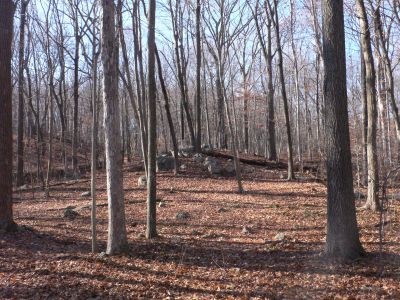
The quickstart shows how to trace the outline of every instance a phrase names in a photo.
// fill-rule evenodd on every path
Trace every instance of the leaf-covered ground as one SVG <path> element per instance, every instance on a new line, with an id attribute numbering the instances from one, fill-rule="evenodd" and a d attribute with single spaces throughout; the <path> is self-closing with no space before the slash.
<path id="1" fill-rule="evenodd" d="M 145 189 L 137 187 L 137 179 L 141 174 L 139 165 L 126 165 L 124 173 L 127 230 L 130 246 L 129 254 L 111 257 L 90 252 L 90 199 L 81 197 L 82 193 L 89 190 L 88 178 L 53 186 L 50 198 L 46 199 L 41 191 L 26 190 L 15 193 L 15 218 L 21 229 L 17 234 L 0 234 L 0 299 L 32 298 L 37 299 L 129 299 L 133 298 L 208 299 L 218 298 L 225 299 L 310 299 L 400 299 L 400 247 L 399 200 L 393 199 L 390 214 L 390 223 L 386 226 L 382 255 L 379 244 L 379 214 L 360 210 L 362 202 L 356 202 L 362 242 L 369 255 L 359 261 L 345 264 L 325 259 L 321 253 L 324 247 L 326 219 L 326 191 L 324 186 L 306 178 L 293 182 L 285 182 L 280 171 L 245 166 L 244 179 L 245 195 L 238 195 L 234 178 L 211 176 L 199 165 L 186 158 L 187 170 L 175 178 L 170 172 L 158 174 L 158 199 L 164 203 L 158 209 L 158 230 L 160 237 L 150 242 L 143 238 L 145 227 Z M 105 250 L 107 231 L 107 218 L 105 173 L 100 172 L 98 179 L 98 227 L 100 252 Z M 75 219 L 64 218 L 64 208 L 72 205 L 79 214 Z M 177 212 L 189 212 L 188 219 L 176 219 Z"/>

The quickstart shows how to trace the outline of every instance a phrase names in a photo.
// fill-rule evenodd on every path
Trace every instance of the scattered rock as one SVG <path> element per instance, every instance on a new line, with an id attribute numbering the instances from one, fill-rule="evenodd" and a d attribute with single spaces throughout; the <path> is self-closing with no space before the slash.
<path id="1" fill-rule="evenodd" d="M 211 164 L 215 164 L 214 165 L 218 163 L 218 162 L 214 157 L 208 156 L 207 156 L 204 161 L 204 164 L 202 164 L 206 167 L 207 167 Z"/>
<path id="2" fill-rule="evenodd" d="M 278 233 L 274 238 L 275 241 L 283 241 L 285 238 L 285 234 L 283 233 Z"/>
<path id="3" fill-rule="evenodd" d="M 246 170 L 247 173 L 254 173 L 255 172 L 255 168 L 253 167 L 247 167 Z"/>
<path id="4" fill-rule="evenodd" d="M 225 176 L 234 176 L 236 173 L 235 167 L 233 163 L 229 163 L 228 165 L 224 167 L 223 172 Z"/>
<path id="5" fill-rule="evenodd" d="M 182 164 L 180 167 L 180 171 L 181 169 L 182 171 L 187 169 L 187 168 L 186 164 Z"/>
<path id="6" fill-rule="evenodd" d="M 193 161 L 196 163 L 203 163 L 204 159 L 203 155 L 199 153 L 195 154 L 193 157 Z"/>
<path id="7" fill-rule="evenodd" d="M 221 207 L 223 208 L 219 208 L 217 212 L 220 213 L 228 212 L 228 209 Z"/>
<path id="8" fill-rule="evenodd" d="M 166 203 L 162 201 L 159 203 L 159 207 L 161 208 L 166 207 Z"/>
<path id="9" fill-rule="evenodd" d="M 201 237 L 203 238 L 208 239 L 212 239 L 221 238 L 225 236 L 222 234 L 210 233 L 209 234 L 205 234 Z"/>
<path id="10" fill-rule="evenodd" d="M 204 144 L 201 146 L 202 152 L 206 153 L 210 153 L 212 152 L 212 148 L 211 146 L 207 144 Z"/>
<path id="11" fill-rule="evenodd" d="M 221 166 L 218 164 L 211 164 L 209 165 L 208 166 L 208 172 L 212 175 L 214 175 L 221 174 L 222 170 Z"/>
<path id="12" fill-rule="evenodd" d="M 162 152 L 160 155 L 160 157 L 168 157 L 172 156 L 171 153 L 172 152 Z"/>
<path id="13" fill-rule="evenodd" d="M 175 158 L 167 156 L 162 156 L 157 158 L 157 163 L 156 161 L 157 167 L 157 172 L 162 171 L 169 171 L 174 169 L 175 165 Z"/>
<path id="14" fill-rule="evenodd" d="M 68 207 L 64 210 L 64 211 L 63 215 L 65 219 L 66 218 L 72 220 L 79 216 L 79 213 L 72 209 Z"/>
<path id="15" fill-rule="evenodd" d="M 196 230 L 192 230 L 191 233 L 193 235 L 200 236 L 201 234 L 202 233 Z"/>
<path id="16" fill-rule="evenodd" d="M 145 238 L 145 234 L 141 233 L 139 233 L 138 235 L 137 233 L 137 238 L 142 239 L 140 238 Z"/>
<path id="17" fill-rule="evenodd" d="M 169 191 L 170 193 L 174 193 L 175 192 L 173 188 L 174 187 L 170 187 Z"/>
<path id="18" fill-rule="evenodd" d="M 281 179 L 285 179 L 285 175 L 282 173 L 280 173 L 279 178 Z"/>
<path id="19" fill-rule="evenodd" d="M 180 211 L 176 213 L 175 218 L 177 220 L 182 220 L 190 218 L 190 214 L 188 212 L 184 211 Z"/>
<path id="20" fill-rule="evenodd" d="M 106 252 L 101 252 L 98 256 L 99 258 L 103 258 L 107 256 Z"/>
<path id="21" fill-rule="evenodd" d="M 25 190 L 29 188 L 30 187 L 26 184 L 25 184 L 21 186 L 17 189 L 21 190 Z"/>
<path id="22" fill-rule="evenodd" d="M 91 196 L 91 193 L 92 192 L 89 191 L 81 193 L 80 197 L 82 198 L 86 198 Z"/>
<path id="23" fill-rule="evenodd" d="M 138 223 L 134 221 L 135 222 L 131 222 L 130 226 L 131 224 L 131 227 L 135 227 L 139 224 Z"/>
<path id="24" fill-rule="evenodd" d="M 244 226 L 242 230 L 242 233 L 245 234 L 252 234 L 253 232 L 252 228 L 248 227 L 249 226 Z"/>
<path id="25" fill-rule="evenodd" d="M 143 175 L 139 177 L 138 180 L 138 187 L 146 187 L 147 183 L 147 179 L 145 175 Z"/>

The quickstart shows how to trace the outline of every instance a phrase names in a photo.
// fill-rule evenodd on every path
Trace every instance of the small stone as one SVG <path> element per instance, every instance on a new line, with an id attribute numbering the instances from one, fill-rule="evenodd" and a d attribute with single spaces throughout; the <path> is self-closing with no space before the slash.
<path id="1" fill-rule="evenodd" d="M 205 234 L 201 237 L 203 238 L 208 239 L 213 239 L 222 237 L 223 236 L 215 233 L 210 233 L 209 234 Z"/>
<path id="2" fill-rule="evenodd" d="M 142 239 L 140 238 L 145 238 L 145 235 L 143 233 L 139 233 L 138 235 L 137 233 L 137 238 Z"/>
<path id="3" fill-rule="evenodd" d="M 181 169 L 182 171 L 187 169 L 187 168 L 186 164 L 182 164 L 180 167 L 180 171 Z"/>
<path id="4" fill-rule="evenodd" d="M 156 166 L 157 172 L 162 171 L 166 171 L 173 170 L 175 166 L 175 158 L 173 157 L 166 157 L 158 156 L 156 162 Z"/>
<path id="5" fill-rule="evenodd" d="M 89 191 L 81 193 L 80 197 L 83 198 L 90 197 L 91 196 L 91 192 Z"/>
<path id="6" fill-rule="evenodd" d="M 159 207 L 161 208 L 166 207 L 166 203 L 162 201 L 159 203 Z"/>
<path id="7" fill-rule="evenodd" d="M 191 233 L 192 235 L 196 235 L 197 236 L 201 235 L 201 232 L 200 232 L 196 230 L 192 230 Z"/>
<path id="8" fill-rule="evenodd" d="M 67 207 L 64 211 L 63 215 L 65 219 L 66 218 L 72 220 L 79 216 L 79 213 L 72 209 L 68 208 Z"/>
<path id="9" fill-rule="evenodd" d="M 170 187 L 170 188 L 169 192 L 172 193 L 174 193 L 175 192 L 173 188 L 174 187 Z"/>
<path id="10" fill-rule="evenodd" d="M 242 233 L 245 234 L 252 234 L 253 232 L 253 231 L 250 227 L 246 226 L 244 226 L 242 230 Z"/>
<path id="11" fill-rule="evenodd" d="M 199 153 L 195 154 L 193 157 L 193 161 L 196 163 L 203 163 L 204 159 L 203 155 Z"/>
<path id="12" fill-rule="evenodd" d="M 101 252 L 98 256 L 99 258 L 103 258 L 107 256 L 106 252 Z"/>
<path id="13" fill-rule="evenodd" d="M 223 213 L 228 212 L 228 209 L 221 207 L 223 208 L 219 208 L 217 212 L 219 213 Z"/>
<path id="14" fill-rule="evenodd" d="M 25 190 L 29 188 L 30 187 L 26 184 L 25 184 L 21 186 L 20 185 L 19 190 Z"/>
<path id="15" fill-rule="evenodd" d="M 131 225 L 130 223 L 131 227 L 135 227 L 139 224 L 138 223 L 134 221 L 133 223 L 132 221 Z"/>
<path id="16" fill-rule="evenodd" d="M 177 212 L 175 216 L 175 219 L 178 220 L 182 220 L 190 218 L 190 214 L 188 212 L 184 211 L 179 211 L 181 212 Z"/>
<path id="17" fill-rule="evenodd" d="M 274 238 L 275 241 L 283 241 L 285 238 L 285 234 L 283 233 L 278 233 Z"/>
<path id="18" fill-rule="evenodd" d="M 147 183 L 147 179 L 145 175 L 143 175 L 139 177 L 138 180 L 138 187 L 146 187 Z"/>

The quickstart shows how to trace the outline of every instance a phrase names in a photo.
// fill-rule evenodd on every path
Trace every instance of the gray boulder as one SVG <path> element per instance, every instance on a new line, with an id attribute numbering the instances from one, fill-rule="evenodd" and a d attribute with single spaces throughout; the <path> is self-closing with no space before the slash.
<path id="1" fill-rule="evenodd" d="M 174 169 L 175 164 L 175 160 L 173 157 L 163 156 L 159 156 L 157 159 L 157 172 L 162 171 L 169 171 Z"/>
<path id="2" fill-rule="evenodd" d="M 203 155 L 199 153 L 195 154 L 193 157 L 193 161 L 196 163 L 203 163 L 204 159 Z"/>
<path id="3" fill-rule="evenodd" d="M 213 164 L 209 164 L 208 167 L 208 172 L 212 175 L 214 175 L 221 174 L 222 170 L 222 167 L 217 163 Z"/>
<path id="4" fill-rule="evenodd" d="M 63 215 L 63 217 L 68 219 L 72 220 L 79 216 L 79 213 L 74 210 L 70 207 L 68 207 L 64 210 Z"/>
<path id="5" fill-rule="evenodd" d="M 138 187 L 146 187 L 147 185 L 147 179 L 145 175 L 143 175 L 139 177 L 138 180 Z"/>
<path id="6" fill-rule="evenodd" d="M 188 212 L 184 211 L 180 211 L 176 213 L 175 218 L 177 220 L 184 220 L 190 218 L 190 214 Z"/>
<path id="7" fill-rule="evenodd" d="M 235 175 L 236 172 L 235 167 L 233 163 L 228 163 L 228 165 L 224 167 L 224 168 L 223 172 L 225 176 L 231 176 Z"/>
<path id="8" fill-rule="evenodd" d="M 206 167 L 207 167 L 212 164 L 213 165 L 219 164 L 218 163 L 218 162 L 214 157 L 208 156 L 207 156 L 204 161 L 204 164 L 202 164 Z"/>
<path id="9" fill-rule="evenodd" d="M 92 192 L 89 191 L 81 193 L 80 197 L 82 198 L 86 198 L 91 196 L 91 193 Z"/>

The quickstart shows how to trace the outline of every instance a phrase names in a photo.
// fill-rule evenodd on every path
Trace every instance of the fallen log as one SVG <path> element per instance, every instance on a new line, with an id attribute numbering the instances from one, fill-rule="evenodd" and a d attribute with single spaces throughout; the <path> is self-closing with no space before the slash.
<path id="1" fill-rule="evenodd" d="M 248 158 L 240 157 L 239 159 L 242 163 L 255 166 L 260 166 L 265 167 L 269 169 L 282 170 L 286 170 L 288 167 L 287 163 L 283 162 L 269 161 L 261 157 L 253 158 Z M 216 158 L 233 159 L 233 155 L 219 151 L 204 151 L 203 154 L 205 155 L 212 156 Z M 303 169 L 306 173 L 306 171 L 312 172 L 316 172 L 318 171 L 318 167 L 314 165 L 304 165 Z M 295 166 L 295 171 L 299 171 L 299 166 Z"/>

